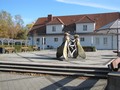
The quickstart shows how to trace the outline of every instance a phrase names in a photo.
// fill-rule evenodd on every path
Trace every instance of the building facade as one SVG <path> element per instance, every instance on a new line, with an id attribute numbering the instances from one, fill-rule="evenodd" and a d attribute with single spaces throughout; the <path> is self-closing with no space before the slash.
<path id="1" fill-rule="evenodd" d="M 71 34 L 71 38 L 73 38 L 72 35 L 76 34 L 80 35 L 80 42 L 82 46 L 94 46 L 98 49 L 116 49 L 117 47 L 117 37 L 116 35 L 108 34 L 99 34 L 95 33 L 95 31 L 104 26 L 114 21 L 119 18 L 120 18 L 120 13 L 118 12 L 111 12 L 113 13 L 108 13 L 90 14 L 79 15 L 61 16 L 56 16 L 48 15 L 48 17 L 45 17 L 39 18 L 33 26 L 28 35 L 29 37 L 29 45 L 36 45 L 40 48 L 42 49 L 49 48 L 56 48 L 62 44 L 63 40 L 64 31 L 65 32 L 67 32 Z"/>

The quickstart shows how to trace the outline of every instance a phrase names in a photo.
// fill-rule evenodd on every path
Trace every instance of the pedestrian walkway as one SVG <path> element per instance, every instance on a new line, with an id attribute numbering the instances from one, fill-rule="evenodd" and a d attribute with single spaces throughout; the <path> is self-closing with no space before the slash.
<path id="1" fill-rule="evenodd" d="M 0 72 L 0 90 L 104 90 L 105 88 L 107 83 L 106 79 L 99 79 L 83 77 L 79 77 L 63 76 L 55 76 L 45 75 L 43 76 L 37 75 L 31 76 L 33 75 L 27 75 L 12 73 L 6 73 Z"/>
<path id="2" fill-rule="evenodd" d="M 25 75 L 18 73 L 10 73 L 0 72 L 0 90 L 104 90 L 106 86 L 107 82 L 107 80 L 105 79 L 92 78 L 84 77 L 64 76 L 59 76 L 41 75 Z M 56 56 L 56 51 L 54 50 L 44 50 L 44 51 L 26 52 L 20 53 L 4 54 L 0 54 L 0 62 L 13 62 L 24 63 L 43 64 L 60 65 L 64 65 L 76 66 L 74 65 L 81 66 L 85 66 L 90 67 L 88 66 L 106 67 L 109 62 L 115 58 L 117 58 L 116 53 L 112 53 L 114 52 L 111 50 L 102 50 L 94 52 L 86 52 L 87 58 L 84 60 L 80 58 L 75 59 L 71 58 L 69 58 L 69 61 L 65 61 L 63 57 L 60 58 L 62 59 L 57 59 Z"/>

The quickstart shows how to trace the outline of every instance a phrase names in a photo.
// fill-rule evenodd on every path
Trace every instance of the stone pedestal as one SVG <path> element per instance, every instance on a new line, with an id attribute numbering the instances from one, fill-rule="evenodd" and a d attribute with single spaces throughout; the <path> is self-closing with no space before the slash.
<path id="1" fill-rule="evenodd" d="M 120 72 L 112 72 L 108 74 L 107 86 L 106 90 L 120 90 Z"/>

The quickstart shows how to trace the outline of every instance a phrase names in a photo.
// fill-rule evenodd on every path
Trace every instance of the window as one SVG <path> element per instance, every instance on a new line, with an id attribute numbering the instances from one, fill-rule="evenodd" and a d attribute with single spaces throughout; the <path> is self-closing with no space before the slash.
<path id="1" fill-rule="evenodd" d="M 99 45 L 100 42 L 98 36 L 95 41 L 97 46 L 98 45 Z"/>
<path id="2" fill-rule="evenodd" d="M 64 43 L 65 38 L 64 40 L 64 36 L 62 40 L 63 40 Z"/>
<path id="3" fill-rule="evenodd" d="M 0 41 L 0 45 L 2 45 L 2 41 Z"/>
<path id="4" fill-rule="evenodd" d="M 81 42 L 85 41 L 84 37 L 81 37 L 80 40 Z"/>
<path id="5" fill-rule="evenodd" d="M 39 45 L 40 41 L 40 39 L 38 37 L 36 40 L 36 44 Z"/>
<path id="6" fill-rule="evenodd" d="M 54 42 L 58 42 L 58 38 L 54 38 Z"/>
<path id="7" fill-rule="evenodd" d="M 56 32 L 56 26 L 52 26 L 52 32 Z"/>
<path id="8" fill-rule="evenodd" d="M 31 40 L 31 38 L 28 38 L 28 40 Z"/>
<path id="9" fill-rule="evenodd" d="M 103 44 L 106 45 L 107 45 L 108 42 L 106 41 L 108 41 L 106 37 L 104 38 L 103 39 Z"/>
<path id="10" fill-rule="evenodd" d="M 83 31 L 87 31 L 87 25 L 83 25 Z"/>
<path id="11" fill-rule="evenodd" d="M 41 40 L 38 38 L 35 40 L 38 42 Z"/>

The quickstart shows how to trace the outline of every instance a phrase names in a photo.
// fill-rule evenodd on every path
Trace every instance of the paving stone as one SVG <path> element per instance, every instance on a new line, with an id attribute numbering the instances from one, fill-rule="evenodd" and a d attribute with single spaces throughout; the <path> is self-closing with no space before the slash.
<path id="1" fill-rule="evenodd" d="M 104 89 L 106 85 L 107 81 L 106 79 L 102 79 L 86 78 L 88 79 L 76 77 L 57 76 L 36 76 L 24 75 L 13 73 L 8 73 L 0 72 L 0 90 L 70 90 L 74 89 L 83 90 L 81 89 L 88 90 L 104 90 Z M 64 65 L 65 67 L 66 63 L 68 65 L 85 65 L 100 66 L 107 67 L 107 63 L 112 60 L 112 59 L 117 57 L 115 53 L 114 54 L 112 50 L 102 50 L 95 52 L 86 52 L 87 58 L 86 60 L 82 60 L 81 58 L 74 59 L 70 58 L 70 61 L 64 61 L 64 60 L 62 57 L 63 61 L 61 60 L 56 59 L 56 51 L 54 50 L 43 50 L 45 51 L 28 52 L 8 54 L 4 54 L 0 55 L 0 62 L 10 62 L 27 63 L 32 63 L 53 64 Z"/>
<path id="2" fill-rule="evenodd" d="M 104 90 L 105 86 L 107 82 L 107 80 L 105 79 L 101 79 L 89 78 L 91 79 L 87 78 L 73 77 L 65 76 L 67 77 L 63 76 L 37 76 L 23 75 L 8 73 L 6 73 L 2 72 L 0 76 L 1 79 L 1 75 L 3 79 L 1 80 L 0 78 L 0 90 L 72 90 L 76 89 L 81 90 L 81 89 L 88 90 Z M 10 76 L 9 78 L 6 76 Z M 5 76 L 2 76 L 3 75 Z"/>

